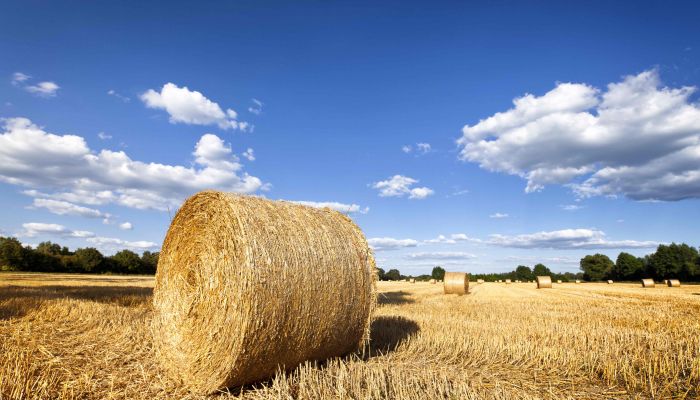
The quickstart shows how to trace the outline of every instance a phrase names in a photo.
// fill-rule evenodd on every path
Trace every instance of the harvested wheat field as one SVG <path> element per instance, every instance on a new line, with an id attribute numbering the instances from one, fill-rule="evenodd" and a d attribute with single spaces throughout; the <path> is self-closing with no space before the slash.
<path id="1" fill-rule="evenodd" d="M 443 287 L 426 283 L 378 282 L 379 302 L 372 322 L 371 345 L 360 352 L 318 364 L 307 364 L 267 381 L 237 389 L 210 398 L 278 399 L 365 398 L 424 399 L 428 398 L 487 399 L 697 398 L 700 394 L 700 286 L 690 285 L 674 288 L 642 289 L 638 283 L 559 285 L 549 290 L 537 290 L 534 283 L 516 283 L 506 286 L 488 282 L 474 287 L 464 296 L 443 295 Z M 151 330 L 153 277 L 133 277 L 2 273 L 0 277 L 0 398 L 105 399 L 198 398 L 168 379 L 155 360 Z"/>

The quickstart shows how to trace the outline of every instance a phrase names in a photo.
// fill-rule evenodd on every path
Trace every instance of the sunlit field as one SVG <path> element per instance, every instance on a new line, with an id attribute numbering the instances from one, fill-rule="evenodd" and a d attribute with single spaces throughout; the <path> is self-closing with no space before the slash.
<path id="1" fill-rule="evenodd" d="M 379 304 L 372 326 L 372 342 L 364 351 L 322 363 L 310 363 L 276 376 L 273 380 L 223 393 L 218 398 L 237 397 L 254 399 L 369 398 L 427 399 L 634 398 L 698 398 L 700 381 L 700 286 L 642 288 L 635 284 L 555 284 L 553 289 L 537 290 L 533 283 L 488 283 L 471 285 L 469 296 L 443 295 L 441 284 L 379 282 Z M 118 399 L 194 398 L 163 375 L 152 353 L 150 325 L 153 277 L 134 277 L 0 273 L 0 398 Z"/>

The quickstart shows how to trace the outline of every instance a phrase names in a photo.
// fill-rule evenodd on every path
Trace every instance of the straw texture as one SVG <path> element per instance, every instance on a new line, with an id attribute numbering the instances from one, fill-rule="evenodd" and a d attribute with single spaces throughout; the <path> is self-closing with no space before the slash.
<path id="1" fill-rule="evenodd" d="M 652 279 L 642 279 L 641 281 L 642 287 L 647 288 L 654 288 L 655 286 L 654 280 Z"/>
<path id="2" fill-rule="evenodd" d="M 374 259 L 362 232 L 349 218 L 338 212 L 259 198 L 212 191 L 195 194 L 183 204 L 171 224 L 161 250 L 154 292 L 154 343 L 159 360 L 169 374 L 196 393 L 210 393 L 222 388 L 243 385 L 270 377 L 279 369 L 289 369 L 306 360 L 320 360 L 352 352 L 368 339 L 371 315 L 376 303 Z"/>
<path id="3" fill-rule="evenodd" d="M 552 281 L 550 276 L 538 276 L 536 277 L 537 287 L 539 289 L 548 288 L 552 288 Z"/>
<path id="4" fill-rule="evenodd" d="M 667 286 L 670 287 L 680 287 L 681 285 L 680 281 L 677 279 L 671 279 L 667 281 Z"/>
<path id="5" fill-rule="evenodd" d="M 469 293 L 469 276 L 467 273 L 459 272 L 445 272 L 444 279 L 444 294 L 454 294 L 463 295 Z"/>

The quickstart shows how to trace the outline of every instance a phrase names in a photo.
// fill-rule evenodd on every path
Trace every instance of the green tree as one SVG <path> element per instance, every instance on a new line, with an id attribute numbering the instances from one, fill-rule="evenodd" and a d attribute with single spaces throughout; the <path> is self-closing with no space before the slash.
<path id="1" fill-rule="evenodd" d="M 75 251 L 74 256 L 76 265 L 78 269 L 82 272 L 90 273 L 95 272 L 99 272 L 104 262 L 104 257 L 101 252 L 94 248 L 80 248 Z"/>
<path id="2" fill-rule="evenodd" d="M 380 281 L 386 280 L 386 275 L 384 269 L 377 267 L 376 266 L 377 276 L 378 280 L 382 280 Z"/>
<path id="3" fill-rule="evenodd" d="M 26 252 L 21 243 L 16 238 L 6 237 L 0 237 L 0 270 L 24 270 L 26 265 L 25 252 Z"/>
<path id="4" fill-rule="evenodd" d="M 48 255 L 57 256 L 61 254 L 62 250 L 61 246 L 57 244 L 53 243 L 49 241 L 39 243 L 36 249 L 37 252 Z"/>
<path id="5" fill-rule="evenodd" d="M 396 269 L 391 269 L 386 273 L 385 277 L 386 275 L 387 280 L 396 281 L 401 279 L 401 275 L 400 272 Z"/>
<path id="6" fill-rule="evenodd" d="M 598 281 L 609 278 L 614 265 L 611 259 L 605 255 L 598 253 L 594 255 L 588 255 L 581 259 L 580 264 L 580 268 L 584 274 L 584 280 L 591 281 Z"/>
<path id="7" fill-rule="evenodd" d="M 671 278 L 686 279 L 696 276 L 698 271 L 697 267 L 698 251 L 694 248 L 684 243 L 680 244 L 673 243 L 670 245 L 659 245 L 656 252 L 649 257 L 648 271 L 654 278 L 661 279 Z"/>
<path id="8" fill-rule="evenodd" d="M 532 270 L 528 267 L 523 265 L 519 265 L 516 269 L 514 273 L 516 279 L 520 280 L 529 281 L 534 279 L 534 275 Z"/>
<path id="9" fill-rule="evenodd" d="M 431 277 L 434 279 L 438 280 L 442 280 L 444 279 L 445 271 L 441 266 L 437 266 L 432 269 Z"/>
<path id="10" fill-rule="evenodd" d="M 140 273 L 142 270 L 142 263 L 141 259 L 137 254 L 132 251 L 128 250 L 123 250 L 118 252 L 114 255 L 109 258 L 114 262 L 116 269 L 118 270 L 113 272 L 131 273 Z"/>
<path id="11" fill-rule="evenodd" d="M 155 274 L 157 267 L 158 262 L 159 252 L 154 252 L 146 251 L 142 254 L 141 259 L 142 263 L 143 273 L 148 274 Z"/>
<path id="12" fill-rule="evenodd" d="M 611 278 L 619 280 L 633 280 L 640 279 L 644 271 L 644 263 L 642 259 L 625 252 L 621 252 L 618 256 L 615 264 L 611 272 Z"/>
<path id="13" fill-rule="evenodd" d="M 534 276 L 549 276 L 552 274 L 551 270 L 544 265 L 540 263 L 537 263 L 533 268 L 533 272 Z"/>

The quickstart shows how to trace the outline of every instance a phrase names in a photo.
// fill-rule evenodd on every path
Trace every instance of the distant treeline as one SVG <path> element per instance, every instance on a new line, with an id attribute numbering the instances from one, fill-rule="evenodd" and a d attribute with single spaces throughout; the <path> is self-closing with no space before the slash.
<path id="1" fill-rule="evenodd" d="M 158 252 L 145 251 L 141 256 L 131 250 L 122 250 L 111 256 L 106 257 L 98 250 L 94 248 L 80 248 L 74 251 L 51 242 L 42 242 L 35 248 L 24 246 L 17 239 L 9 237 L 0 237 L 0 270 L 11 271 L 51 272 L 74 273 L 105 273 L 128 274 L 154 274 L 158 263 Z"/>
<path id="2" fill-rule="evenodd" d="M 669 245 L 659 245 L 656 251 L 643 257 L 637 257 L 625 252 L 621 252 L 614 263 L 608 256 L 601 254 L 587 255 L 580 260 L 580 272 L 576 273 L 567 272 L 563 273 L 555 273 L 541 263 L 536 265 L 532 268 L 522 265 L 518 266 L 514 271 L 503 273 L 477 274 L 470 274 L 470 280 L 483 279 L 487 281 L 493 281 L 506 279 L 527 281 L 534 280 L 536 276 L 550 275 L 553 280 L 572 281 L 578 279 L 589 281 L 602 281 L 610 279 L 618 281 L 631 281 L 646 278 L 652 278 L 656 280 L 671 279 L 679 279 L 683 281 L 700 282 L 700 253 L 697 249 L 684 243 L 680 244 L 673 243 Z M 413 278 L 418 280 L 443 279 L 445 270 L 437 265 L 430 275 L 407 276 L 402 274 L 396 269 L 391 269 L 386 272 L 379 267 L 378 272 L 379 280 L 399 280 Z"/>

